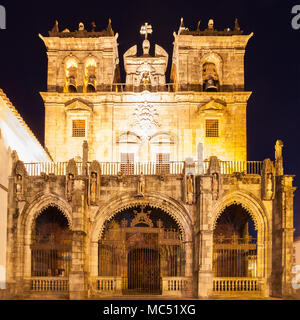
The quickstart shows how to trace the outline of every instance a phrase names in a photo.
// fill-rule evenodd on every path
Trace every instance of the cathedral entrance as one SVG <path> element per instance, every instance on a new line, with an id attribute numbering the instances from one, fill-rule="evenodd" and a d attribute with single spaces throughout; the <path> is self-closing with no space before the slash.
<path id="1" fill-rule="evenodd" d="M 170 277 L 175 281 L 185 276 L 185 246 L 182 240 L 182 234 L 176 221 L 162 210 L 148 206 L 137 206 L 133 208 L 124 210 L 116 214 L 113 219 L 105 223 L 104 231 L 98 244 L 98 275 L 100 283 L 103 281 L 122 281 L 122 292 L 125 294 L 161 294 L 163 279 Z"/>
<path id="2" fill-rule="evenodd" d="M 138 248 L 130 251 L 128 255 L 128 290 L 133 292 L 148 293 L 160 293 L 160 259 L 158 251 L 153 249 L 145 248 Z"/>

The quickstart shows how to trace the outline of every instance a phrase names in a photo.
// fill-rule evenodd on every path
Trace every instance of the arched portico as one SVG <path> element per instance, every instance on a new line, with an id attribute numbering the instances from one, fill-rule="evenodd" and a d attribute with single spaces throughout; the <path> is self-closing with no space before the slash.
<path id="1" fill-rule="evenodd" d="M 258 279 L 261 290 L 266 290 L 265 285 L 269 276 L 269 265 L 271 261 L 270 256 L 271 253 L 269 245 L 270 222 L 268 219 L 268 213 L 263 203 L 252 194 L 248 192 L 239 190 L 227 194 L 218 201 L 213 208 L 212 221 L 213 230 L 215 230 L 217 222 L 223 213 L 229 208 L 233 206 L 240 206 L 251 218 L 254 223 L 257 236 L 257 270 L 256 274 Z"/>
<path id="2" fill-rule="evenodd" d="M 19 260 L 23 256 L 23 261 L 17 264 L 23 266 L 23 270 L 19 271 L 24 274 L 24 278 L 29 278 L 31 275 L 31 252 L 30 247 L 32 239 L 32 234 L 33 224 L 36 218 L 46 209 L 50 207 L 56 207 L 64 216 L 67 220 L 69 229 L 72 230 L 72 210 L 69 204 L 63 199 L 55 195 L 49 194 L 38 194 L 35 198 L 28 206 L 24 208 L 19 220 L 18 225 L 18 237 L 24 244 L 23 249 L 22 247 L 23 252 L 19 252 Z"/>
<path id="3" fill-rule="evenodd" d="M 178 231 L 182 236 L 182 243 L 185 248 L 185 254 L 186 258 L 185 265 L 185 278 L 192 276 L 192 254 L 193 250 L 192 245 L 192 230 L 191 219 L 187 210 L 182 204 L 170 198 L 162 197 L 161 195 L 151 194 L 147 194 L 142 198 L 135 198 L 129 195 L 124 195 L 113 199 L 96 214 L 94 220 L 94 227 L 92 228 L 91 235 L 90 274 L 93 279 L 98 276 L 98 243 L 101 238 L 103 239 L 105 228 L 109 221 L 115 222 L 115 218 L 123 212 L 128 212 L 134 209 L 146 208 L 150 209 L 160 211 L 162 215 L 168 216 L 178 227 Z M 150 221 L 151 229 L 146 231 L 149 232 L 153 235 L 158 231 L 158 237 L 162 237 L 161 231 L 154 227 Z M 142 249 L 144 248 L 138 249 L 140 256 L 143 250 L 148 251 L 153 249 L 149 248 Z M 143 228 L 133 228 L 135 231 L 143 233 Z M 121 234 L 125 229 L 119 231 L 117 234 Z M 127 256 L 130 260 L 133 257 L 128 254 Z M 149 256 L 154 256 L 155 252 Z M 129 270 L 127 267 L 125 269 Z"/>

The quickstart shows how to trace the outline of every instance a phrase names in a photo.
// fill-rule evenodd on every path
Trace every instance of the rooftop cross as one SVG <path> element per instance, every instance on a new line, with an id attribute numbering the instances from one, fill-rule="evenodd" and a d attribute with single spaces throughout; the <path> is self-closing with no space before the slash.
<path id="1" fill-rule="evenodd" d="M 140 34 L 145 35 L 145 40 L 147 40 L 147 35 L 152 33 L 152 27 L 150 24 L 149 26 L 147 22 L 142 26 L 141 27 Z"/>

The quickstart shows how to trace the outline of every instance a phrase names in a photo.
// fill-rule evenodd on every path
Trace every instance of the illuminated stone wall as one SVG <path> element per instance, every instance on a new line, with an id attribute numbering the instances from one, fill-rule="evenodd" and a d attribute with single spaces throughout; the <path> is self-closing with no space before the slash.
<path id="1" fill-rule="evenodd" d="M 130 152 L 134 149 L 136 161 L 155 161 L 155 152 L 167 152 L 171 150 L 171 161 L 182 161 L 191 156 L 195 161 L 198 157 L 197 150 L 199 143 L 204 144 L 204 160 L 215 154 L 220 160 L 235 161 L 246 161 L 246 106 L 250 93 L 246 92 L 234 93 L 212 93 L 204 92 L 182 93 L 121 93 L 72 94 L 55 94 L 49 93 L 41 93 L 45 101 L 46 113 L 46 145 L 55 161 L 66 161 L 81 154 L 83 140 L 87 140 L 89 144 L 89 158 L 104 162 L 109 161 L 120 162 L 120 151 Z M 72 137 L 72 119 L 86 119 L 87 135 L 83 137 Z M 205 137 L 205 119 L 219 119 L 219 137 Z M 151 142 L 153 137 L 166 132 L 175 143 L 157 148 Z M 130 144 L 126 145 L 117 143 L 121 135 L 129 131 L 140 137 L 136 145 Z M 68 105 L 71 100 L 83 101 L 72 109 Z M 144 106 L 149 107 L 140 116 L 138 111 Z M 140 157 L 141 149 L 146 150 L 150 154 Z M 146 148 L 142 140 L 147 137 Z M 62 144 L 66 148 L 60 148 Z"/>
<path id="2" fill-rule="evenodd" d="M 6 250 L 7 228 L 7 207 L 8 185 L 8 178 L 11 174 L 12 170 L 12 151 L 16 151 L 18 158 L 25 162 L 44 162 L 50 159 L 38 141 L 34 136 L 23 120 L 2 90 L 0 88 L 0 204 L 1 202 L 0 211 L 0 289 L 4 289 L 5 285 L 6 261 Z"/>

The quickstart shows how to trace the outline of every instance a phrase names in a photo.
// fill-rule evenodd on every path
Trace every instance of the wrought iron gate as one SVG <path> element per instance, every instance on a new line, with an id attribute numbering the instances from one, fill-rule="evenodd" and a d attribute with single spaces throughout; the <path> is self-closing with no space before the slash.
<path id="1" fill-rule="evenodd" d="M 251 237 L 239 238 L 235 235 L 229 238 L 225 238 L 221 236 L 215 237 L 214 241 L 213 260 L 213 269 L 215 277 L 240 277 L 255 278 L 257 275 L 257 250 L 256 239 Z"/>
<path id="2" fill-rule="evenodd" d="M 138 248 L 130 251 L 128 255 L 128 291 L 137 292 L 156 293 L 160 293 L 160 260 L 159 251 L 148 248 Z"/>
<path id="3" fill-rule="evenodd" d="M 153 294 L 157 294 L 161 293 L 162 287 L 162 277 L 180 277 L 184 276 L 185 270 L 185 249 L 178 226 L 170 217 L 160 220 L 164 213 L 160 217 L 156 214 L 151 215 L 151 210 L 145 211 L 145 207 L 141 207 L 141 213 L 134 210 L 131 212 L 122 212 L 116 215 L 115 219 L 108 223 L 102 237 L 99 241 L 98 249 L 99 267 L 99 277 L 115 277 L 122 278 L 122 289 L 123 293 L 132 294 L 138 293 Z"/>

